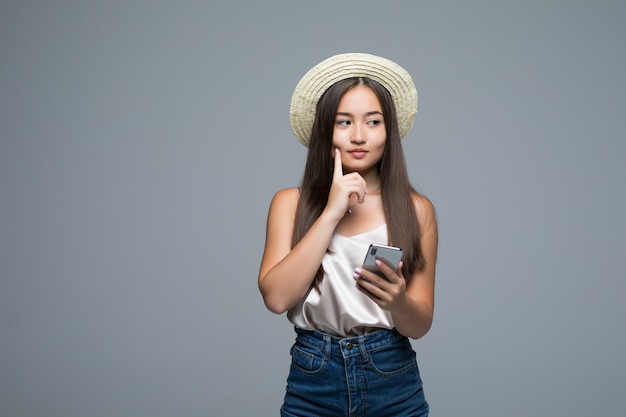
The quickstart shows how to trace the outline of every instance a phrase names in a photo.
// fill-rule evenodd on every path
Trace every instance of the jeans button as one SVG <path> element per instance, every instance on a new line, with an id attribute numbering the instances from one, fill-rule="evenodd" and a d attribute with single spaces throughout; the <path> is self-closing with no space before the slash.
<path id="1" fill-rule="evenodd" d="M 351 342 L 347 342 L 346 347 L 346 348 L 348 351 L 352 350 L 354 346 Z"/>

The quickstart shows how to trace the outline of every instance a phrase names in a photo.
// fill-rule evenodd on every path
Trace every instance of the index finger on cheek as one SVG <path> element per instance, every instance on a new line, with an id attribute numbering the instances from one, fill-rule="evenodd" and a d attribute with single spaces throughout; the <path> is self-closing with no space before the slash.
<path id="1" fill-rule="evenodd" d="M 341 156 L 341 154 L 338 148 L 335 148 L 334 153 L 334 173 L 333 177 L 334 179 L 342 177 L 343 175 Z"/>

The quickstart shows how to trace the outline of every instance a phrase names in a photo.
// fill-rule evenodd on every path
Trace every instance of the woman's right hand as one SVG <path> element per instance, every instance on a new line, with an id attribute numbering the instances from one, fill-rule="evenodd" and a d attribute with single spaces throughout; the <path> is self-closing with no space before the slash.
<path id="1" fill-rule="evenodd" d="M 366 183 L 362 176 L 356 172 L 354 172 L 344 175 L 342 165 L 340 149 L 335 148 L 334 169 L 332 183 L 327 204 L 325 210 L 339 220 L 345 215 L 349 208 L 357 204 L 363 203 L 367 190 Z"/>
<path id="2" fill-rule="evenodd" d="M 366 183 L 362 176 L 356 172 L 343 175 L 341 157 L 336 149 L 333 178 L 328 200 L 323 214 L 319 217 L 296 245 L 292 247 L 292 240 L 295 215 L 300 193 L 297 189 L 282 190 L 275 195 L 268 214 L 266 242 L 259 273 L 259 287 L 267 308 L 274 313 L 281 314 L 294 307 L 308 292 L 326 253 L 338 222 L 343 218 L 350 204 L 356 204 L 363 201 L 366 193 Z"/>

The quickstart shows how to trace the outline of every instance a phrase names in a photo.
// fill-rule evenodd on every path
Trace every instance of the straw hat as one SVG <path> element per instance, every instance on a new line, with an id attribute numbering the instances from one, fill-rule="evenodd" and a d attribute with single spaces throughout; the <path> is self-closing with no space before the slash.
<path id="1" fill-rule="evenodd" d="M 387 59 L 369 54 L 361 53 L 347 53 L 333 56 L 321 62 L 307 72 L 298 83 L 292 96 L 290 111 L 290 123 L 295 136 L 307 148 L 309 143 L 318 100 L 329 87 L 340 80 L 356 77 L 365 77 L 375 80 L 385 87 L 390 93 L 396 108 L 400 137 L 404 138 L 412 128 L 417 110 L 417 91 L 409 73 L 397 64 Z"/>

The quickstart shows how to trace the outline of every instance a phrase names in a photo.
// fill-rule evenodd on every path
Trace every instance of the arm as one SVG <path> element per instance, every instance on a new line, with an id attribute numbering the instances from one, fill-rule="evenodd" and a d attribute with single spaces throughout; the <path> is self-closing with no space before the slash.
<path id="1" fill-rule="evenodd" d="M 416 210 L 422 233 L 421 240 L 422 250 L 426 260 L 426 265 L 423 270 L 415 272 L 408 286 L 401 272 L 402 264 L 395 271 L 385 263 L 379 265 L 382 272 L 388 277 L 387 281 L 368 271 L 357 268 L 358 287 L 382 308 L 390 311 L 397 329 L 403 335 L 416 339 L 426 335 L 433 321 L 434 305 L 435 270 L 438 241 L 438 233 L 434 209 L 430 201 L 423 197 L 417 197 L 416 202 Z"/>
<path id="2" fill-rule="evenodd" d="M 356 194 L 361 202 L 365 197 L 366 184 L 362 177 L 355 173 L 343 175 L 340 154 L 336 151 L 334 174 L 327 205 L 320 216 L 295 247 L 291 248 L 294 220 L 299 196 L 298 189 L 288 189 L 280 191 L 273 198 L 268 215 L 265 248 L 261 263 L 258 280 L 259 288 L 268 309 L 277 314 L 281 314 L 296 305 L 307 293 L 320 266 L 336 227 L 346 212 L 351 194 Z"/>
<path id="3" fill-rule="evenodd" d="M 336 226 L 336 222 L 324 215 L 320 216 L 300 242 L 292 250 L 291 245 L 295 213 L 298 199 L 298 189 L 286 189 L 278 192 L 273 198 L 268 215 L 265 248 L 259 273 L 259 287 L 267 308 L 276 314 L 280 314 L 290 309 L 302 299 L 310 287 L 331 239 L 333 233 Z"/>

